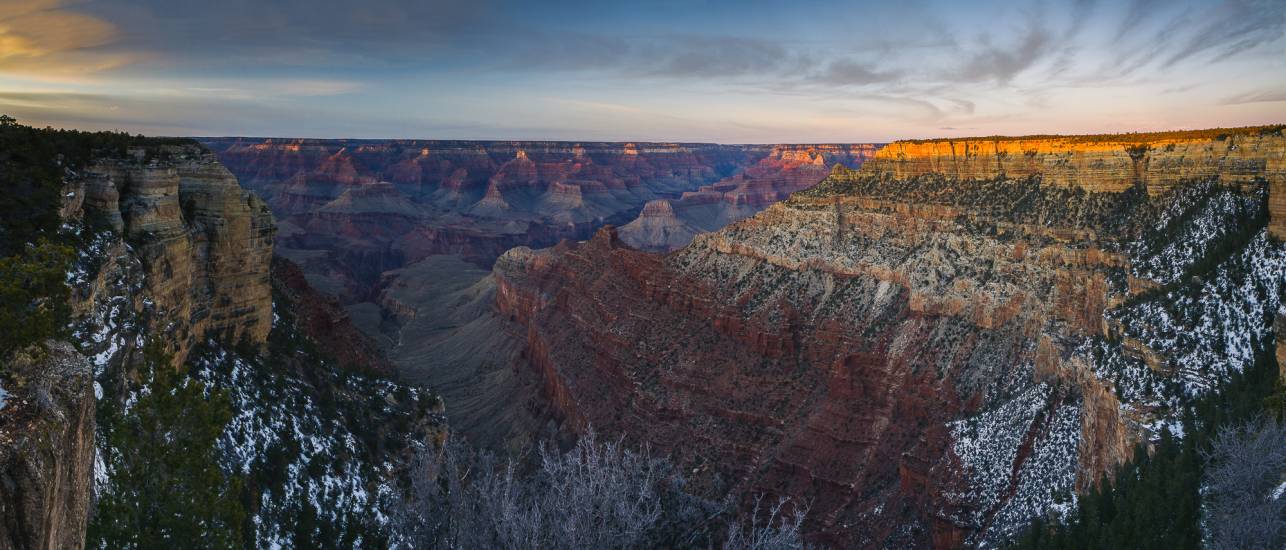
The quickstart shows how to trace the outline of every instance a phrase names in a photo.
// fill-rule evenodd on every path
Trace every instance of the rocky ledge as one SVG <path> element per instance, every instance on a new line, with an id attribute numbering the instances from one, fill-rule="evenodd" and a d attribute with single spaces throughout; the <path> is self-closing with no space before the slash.
<path id="1" fill-rule="evenodd" d="M 66 342 L 50 341 L 17 353 L 7 365 L 7 381 L 0 392 L 8 395 L 0 399 L 0 549 L 68 549 L 83 548 L 92 489 L 94 456 L 95 400 L 92 363 Z"/>

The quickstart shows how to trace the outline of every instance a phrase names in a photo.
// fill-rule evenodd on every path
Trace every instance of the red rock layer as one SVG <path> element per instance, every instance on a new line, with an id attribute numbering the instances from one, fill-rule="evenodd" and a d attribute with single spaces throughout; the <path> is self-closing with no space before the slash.
<path id="1" fill-rule="evenodd" d="M 813 503 L 806 528 L 815 540 L 842 546 L 953 546 L 980 539 L 1019 491 L 1028 461 L 1047 460 L 1051 444 L 1074 459 L 1067 484 L 1082 489 L 1129 457 L 1140 428 L 1124 415 L 1115 389 L 1095 372 L 1075 346 L 1117 336 L 1104 313 L 1146 284 L 1131 278 L 1127 243 L 1152 227 L 1138 220 L 1166 208 L 1175 188 L 1213 177 L 1251 197 L 1274 189 L 1282 136 L 1256 133 L 1190 140 L 1168 150 L 1168 142 L 1078 148 L 1059 140 L 991 140 L 992 154 L 979 153 L 972 139 L 965 156 L 938 142 L 892 144 L 858 172 L 840 170 L 820 185 L 712 234 L 701 235 L 680 251 L 663 257 L 622 246 L 616 229 L 603 229 L 587 242 L 537 251 L 518 247 L 496 262 L 497 309 L 524 328 L 529 363 L 544 381 L 546 397 L 569 430 L 591 427 L 653 446 L 675 457 L 700 490 L 715 495 L 787 495 Z M 982 498 L 974 486 L 992 481 L 984 463 L 963 464 L 959 426 L 1037 386 L 1047 392 L 1018 427 L 1009 451 L 995 494 Z M 1050 186 L 1031 178 L 997 178 L 1001 173 L 1049 176 Z M 1020 161 L 1001 154 L 1010 149 L 1034 152 Z M 653 219 L 668 214 L 659 206 L 648 210 Z M 1129 161 L 1114 164 L 1118 151 Z"/>
<path id="2" fill-rule="evenodd" d="M 708 493 L 788 495 L 811 498 L 810 531 L 827 532 L 818 540 L 843 545 L 889 540 L 907 514 L 932 524 L 939 509 L 954 506 L 930 480 L 951 466 L 942 462 L 949 438 L 944 424 L 968 407 L 951 382 L 918 365 L 918 357 L 934 352 L 936 321 L 910 309 L 906 293 L 865 282 L 855 293 L 891 292 L 888 308 L 854 321 L 809 318 L 818 301 L 778 301 L 748 316 L 737 301 L 755 297 L 752 288 L 737 293 L 666 265 L 660 257 L 622 247 L 608 228 L 583 245 L 565 245 L 559 252 L 513 250 L 497 263 L 499 310 L 527 327 L 528 358 L 545 381 L 547 397 L 574 430 L 592 425 L 609 433 L 622 433 L 672 454 L 689 472 L 696 487 Z M 899 343 L 897 327 L 912 324 L 918 340 Z M 963 357 L 979 346 L 976 341 L 955 347 Z M 940 522 L 942 536 L 953 537 L 950 522 Z M 873 514 L 889 520 L 884 526 L 865 520 Z M 999 349 L 1017 361 L 1021 348 Z"/>
<path id="3" fill-rule="evenodd" d="M 777 145 L 769 155 L 743 171 L 717 182 L 683 194 L 678 200 L 664 201 L 669 213 L 643 211 L 635 221 L 620 228 L 622 240 L 634 247 L 646 250 L 667 251 L 686 246 L 696 234 L 717 229 L 753 214 L 797 191 L 812 187 L 824 179 L 834 167 L 858 168 L 879 150 L 879 144 L 860 144 L 856 145 Z"/>
<path id="4" fill-rule="evenodd" d="M 353 326 L 348 315 L 335 297 L 323 294 L 312 288 L 307 282 L 302 271 L 295 264 L 280 258 L 274 258 L 272 265 L 272 278 L 274 287 L 286 301 L 281 304 L 290 308 L 290 314 L 295 316 L 299 327 L 321 349 L 333 356 L 341 368 L 375 373 L 387 376 L 395 373 L 394 369 L 372 340 Z"/>

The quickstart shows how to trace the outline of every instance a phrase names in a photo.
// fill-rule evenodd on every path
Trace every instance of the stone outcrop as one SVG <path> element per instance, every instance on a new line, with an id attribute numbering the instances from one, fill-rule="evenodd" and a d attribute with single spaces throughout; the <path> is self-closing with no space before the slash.
<path id="1" fill-rule="evenodd" d="M 599 429 L 670 453 L 690 475 L 691 487 L 711 495 L 786 495 L 813 503 L 806 527 L 812 540 L 846 547 L 996 545 L 1052 506 L 1053 493 L 1088 488 L 1176 417 L 1182 407 L 1270 349 L 1252 349 L 1250 342 L 1271 342 L 1263 320 L 1277 312 L 1286 283 L 1286 252 L 1275 235 L 1274 201 L 1284 137 L 1268 128 L 1211 133 L 891 143 L 858 171 L 837 169 L 820 184 L 663 257 L 622 246 L 620 233 L 606 228 L 587 241 L 540 250 L 512 249 L 495 263 L 495 305 L 525 342 L 522 367 L 542 381 L 545 402 L 564 430 Z"/>
<path id="2" fill-rule="evenodd" d="M 0 407 L 0 549 L 76 549 L 84 547 L 93 480 L 95 416 L 95 401 L 92 363 L 66 342 L 50 341 L 18 353 L 9 364 L 4 390 L 9 394 Z"/>
<path id="3" fill-rule="evenodd" d="M 1279 311 L 1275 318 L 1274 327 L 1276 342 L 1276 350 L 1275 355 L 1279 369 L 1279 379 L 1282 384 L 1286 384 L 1286 311 Z"/>
<path id="4" fill-rule="evenodd" d="M 166 344 L 181 364 L 191 346 L 207 336 L 230 342 L 245 340 L 258 345 L 266 341 L 272 318 L 269 272 L 275 226 L 267 206 L 252 193 L 240 187 L 235 177 L 199 146 L 165 146 L 161 158 L 145 163 L 138 160 L 102 160 L 86 168 L 81 176 L 68 180 L 68 195 L 85 197 L 64 207 L 68 215 L 118 231 L 129 249 L 116 247 L 117 255 L 125 254 L 141 264 L 144 288 L 139 291 L 148 298 L 147 322 L 155 334 L 167 334 Z M 92 294 L 93 285 L 75 289 L 80 294 Z"/>
<path id="5" fill-rule="evenodd" d="M 689 243 L 701 231 L 677 217 L 670 200 L 660 199 L 646 203 L 638 218 L 621 228 L 622 238 L 632 246 L 643 249 L 670 250 L 680 248 Z"/>
<path id="6" fill-rule="evenodd" d="M 268 208 L 247 190 L 203 148 L 193 144 L 134 147 L 123 157 L 101 157 L 66 175 L 60 214 L 68 224 L 87 226 L 94 238 L 84 244 L 68 278 L 74 327 L 73 336 L 92 357 L 83 356 L 70 343 L 54 341 L 18 353 L 6 366 L 5 391 L 11 394 L 0 409 L 0 548 L 83 548 L 94 480 L 96 373 L 105 373 L 102 385 L 124 385 L 141 346 L 150 334 L 173 353 L 176 367 L 184 362 L 191 347 L 209 338 L 228 343 L 265 344 L 272 322 L 272 300 L 269 273 L 274 227 Z"/>

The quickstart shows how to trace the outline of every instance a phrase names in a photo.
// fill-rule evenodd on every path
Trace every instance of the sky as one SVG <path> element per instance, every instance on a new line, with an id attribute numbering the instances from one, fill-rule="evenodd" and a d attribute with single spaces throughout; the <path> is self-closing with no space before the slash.
<path id="1" fill-rule="evenodd" d="M 671 0 L 594 1 L 420 0 L 0 0 L 0 111 L 35 126 L 125 130 L 156 135 L 462 139 L 523 139 L 753 143 L 869 142 L 908 138 L 1009 134 L 1122 132 L 1286 123 L 1286 0 L 845 1 Z"/>

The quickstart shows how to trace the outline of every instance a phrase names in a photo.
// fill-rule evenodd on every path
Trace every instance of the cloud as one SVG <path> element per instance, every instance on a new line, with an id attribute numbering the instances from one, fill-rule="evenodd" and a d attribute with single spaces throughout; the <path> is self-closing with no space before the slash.
<path id="1" fill-rule="evenodd" d="M 289 65 L 325 65 L 339 61 L 355 63 L 384 63 L 390 60 L 413 60 L 462 36 L 482 31 L 495 6 L 488 0 L 455 1 L 447 0 L 402 1 L 396 0 L 367 0 L 359 3 L 346 0 L 219 0 L 137 0 L 130 2 L 100 2 L 79 6 L 80 11 L 119 23 L 125 31 L 122 41 L 129 46 L 188 61 L 215 62 L 233 57 L 232 62 L 244 61 L 241 56 L 255 55 L 257 63 L 279 63 Z"/>
<path id="2" fill-rule="evenodd" d="M 59 2 L 52 0 L 21 0 L 5 3 L 0 10 L 0 72 L 51 77 L 63 77 L 99 71 L 123 65 L 133 57 L 128 54 L 103 52 L 96 49 L 112 43 L 119 38 L 118 27 L 103 19 L 62 9 Z"/>
<path id="3" fill-rule="evenodd" d="M 861 85 L 888 82 L 896 79 L 902 74 L 898 71 L 882 71 L 865 64 L 847 59 L 840 59 L 831 62 L 822 74 L 818 76 L 815 80 L 822 83 L 834 85 Z"/>
<path id="4" fill-rule="evenodd" d="M 1254 103 L 1275 102 L 1286 102 L 1286 89 L 1275 89 L 1273 90 L 1263 90 L 1239 94 L 1225 98 L 1220 103 L 1224 105 L 1233 105 Z"/>
<path id="5" fill-rule="evenodd" d="M 297 79 L 290 79 L 271 84 L 269 88 L 274 92 L 287 96 L 297 96 L 304 97 L 346 95 L 357 92 L 365 88 L 362 83 L 350 81 Z"/>
<path id="6" fill-rule="evenodd" d="M 778 71 L 790 60 L 791 54 L 779 43 L 761 39 L 721 36 L 705 36 L 687 35 L 671 37 L 660 44 L 656 44 L 643 49 L 644 59 L 654 56 L 657 61 L 648 73 L 670 77 L 727 77 Z"/>
<path id="7" fill-rule="evenodd" d="M 1050 32 L 1037 23 L 1030 23 L 1020 42 L 1010 46 L 996 46 L 988 45 L 972 55 L 963 67 L 948 76 L 956 80 L 975 82 L 993 80 L 1000 83 L 1006 83 L 1041 60 L 1050 53 L 1053 40 Z"/>
<path id="8" fill-rule="evenodd" d="M 1155 15 L 1170 0 L 1132 0 L 1127 7 L 1125 16 L 1120 23 L 1113 42 L 1119 44 L 1133 31 L 1137 30 L 1145 21 L 1147 17 Z"/>
<path id="9" fill-rule="evenodd" d="M 1195 33 L 1182 42 L 1178 49 L 1167 58 L 1161 66 L 1169 67 L 1189 58 L 1208 53 L 1213 55 L 1211 61 L 1218 61 L 1281 38 L 1286 30 L 1286 7 L 1278 0 L 1228 0 L 1206 13 Z"/>
<path id="10" fill-rule="evenodd" d="M 534 70 L 559 70 L 574 71 L 600 69 L 607 67 L 621 67 L 636 47 L 621 37 L 574 31 L 553 32 L 533 27 L 523 27 L 510 30 L 497 39 L 487 39 L 482 43 L 468 45 L 477 59 L 474 69 Z"/>

